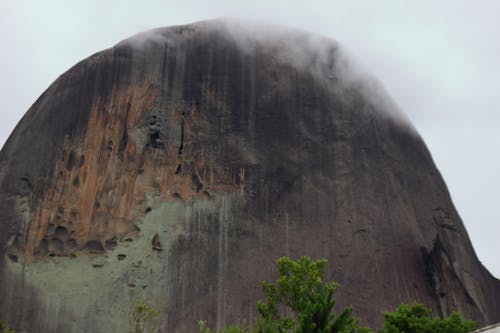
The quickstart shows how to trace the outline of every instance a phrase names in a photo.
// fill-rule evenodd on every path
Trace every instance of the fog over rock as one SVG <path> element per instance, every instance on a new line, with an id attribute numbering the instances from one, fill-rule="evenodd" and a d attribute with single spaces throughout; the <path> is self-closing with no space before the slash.
<path id="1" fill-rule="evenodd" d="M 256 301 L 261 298 L 260 281 L 275 279 L 275 262 L 279 256 L 327 258 L 329 263 L 327 278 L 339 281 L 338 305 L 352 305 L 365 324 L 375 325 L 381 322 L 380 309 L 393 309 L 401 302 L 421 301 L 442 316 L 457 310 L 482 324 L 500 321 L 500 282 L 492 277 L 478 260 L 445 185 L 419 135 L 377 81 L 357 68 L 336 42 L 300 31 L 245 22 L 217 20 L 154 30 L 139 34 L 78 63 L 54 82 L 29 110 L 0 152 L 0 311 L 17 331 L 80 332 L 126 331 L 133 306 L 145 300 L 161 312 L 161 332 L 192 331 L 199 318 L 218 328 L 256 316 Z"/>

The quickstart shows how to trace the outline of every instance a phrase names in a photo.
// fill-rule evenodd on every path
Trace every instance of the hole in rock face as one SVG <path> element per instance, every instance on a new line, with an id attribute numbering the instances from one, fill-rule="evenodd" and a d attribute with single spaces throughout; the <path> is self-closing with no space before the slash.
<path id="1" fill-rule="evenodd" d="M 151 208 L 151 207 L 147 207 L 145 210 L 145 214 L 149 213 L 149 211 L 150 213 L 152 209 Z"/>
<path id="2" fill-rule="evenodd" d="M 163 144 L 160 139 L 160 133 L 157 129 L 150 134 L 150 141 L 153 148 L 157 149 L 165 147 L 163 145 Z"/>
<path id="3" fill-rule="evenodd" d="M 80 160 L 79 167 L 82 167 L 85 163 L 85 156 L 83 155 L 81 155 Z"/>
<path id="4" fill-rule="evenodd" d="M 73 181 L 72 183 L 74 185 L 72 186 L 79 187 L 80 183 L 80 181 L 79 176 L 76 176 Z"/>
<path id="5" fill-rule="evenodd" d="M 158 251 L 162 251 L 161 243 L 159 238 L 159 234 L 157 233 L 156 233 L 153 238 L 151 242 L 152 248 L 153 250 Z"/>
<path id="6" fill-rule="evenodd" d="M 119 259 L 120 261 L 125 259 L 126 257 L 126 255 L 124 254 L 118 254 L 117 257 L 118 261 Z"/>
<path id="7" fill-rule="evenodd" d="M 14 254 L 10 253 L 9 252 L 8 257 L 12 262 L 17 263 L 18 261 L 18 256 Z"/>
<path id="8" fill-rule="evenodd" d="M 181 195 L 179 193 L 175 192 L 173 195 L 174 198 L 177 199 L 182 199 Z"/>
<path id="9" fill-rule="evenodd" d="M 100 241 L 95 240 L 91 240 L 86 243 L 83 248 L 83 251 L 89 253 L 102 253 L 104 252 L 104 248 Z"/>
<path id="10" fill-rule="evenodd" d="M 68 232 L 67 228 L 66 228 L 62 226 L 58 226 L 55 230 L 55 236 L 60 239 L 64 239 L 68 236 Z"/>

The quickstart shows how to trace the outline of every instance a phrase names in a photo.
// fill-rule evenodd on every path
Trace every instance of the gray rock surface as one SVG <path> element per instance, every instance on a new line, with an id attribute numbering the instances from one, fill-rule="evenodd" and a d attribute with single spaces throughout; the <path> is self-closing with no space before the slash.
<path id="1" fill-rule="evenodd" d="M 338 306 L 352 305 L 365 324 L 380 324 L 382 309 L 394 309 L 400 302 L 420 301 L 433 308 L 436 314 L 447 315 L 455 309 L 484 325 L 500 321 L 500 284 L 479 262 L 442 179 L 420 137 L 376 81 L 355 68 L 337 43 L 325 38 L 283 28 L 218 20 L 153 30 L 133 37 L 80 62 L 56 80 L 28 111 L 0 152 L 0 307 L 3 318 L 19 332 L 126 332 L 134 306 L 145 300 L 162 313 L 157 323 L 164 332 L 193 331 L 198 319 L 206 319 L 212 327 L 222 327 L 256 316 L 256 301 L 261 297 L 260 280 L 274 280 L 276 259 L 282 255 L 329 259 L 328 278 L 339 281 Z"/>

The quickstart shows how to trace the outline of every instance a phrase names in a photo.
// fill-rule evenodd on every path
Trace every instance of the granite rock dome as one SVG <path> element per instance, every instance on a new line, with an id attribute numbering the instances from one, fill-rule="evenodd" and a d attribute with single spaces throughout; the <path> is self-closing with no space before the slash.
<path id="1" fill-rule="evenodd" d="M 340 282 L 337 298 L 340 306 L 352 305 L 365 324 L 374 325 L 381 321 L 380 309 L 393 309 L 401 302 L 420 301 L 442 316 L 457 310 L 482 324 L 500 321 L 500 284 L 478 261 L 465 229 L 453 205 L 445 185 L 423 141 L 377 82 L 356 70 L 337 42 L 300 31 L 224 20 L 217 20 L 147 31 L 85 59 L 58 78 L 27 112 L 0 152 L 0 308 L 5 320 L 19 332 L 119 332 L 128 328 L 131 309 L 144 299 L 161 312 L 161 332 L 191 331 L 199 319 L 207 319 L 212 326 L 222 327 L 256 315 L 255 302 L 261 297 L 260 280 L 274 278 L 275 262 L 279 256 L 327 258 L 329 262 L 328 278 Z"/>

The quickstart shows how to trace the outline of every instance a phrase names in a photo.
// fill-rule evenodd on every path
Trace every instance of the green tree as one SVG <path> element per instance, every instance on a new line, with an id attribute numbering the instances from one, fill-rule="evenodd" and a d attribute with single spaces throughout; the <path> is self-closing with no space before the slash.
<path id="1" fill-rule="evenodd" d="M 384 326 L 378 333 L 467 333 L 476 329 L 476 323 L 470 320 L 465 320 L 456 312 L 444 319 L 438 318 L 431 318 L 431 310 L 427 308 L 423 305 L 418 303 L 414 303 L 411 305 L 405 304 L 401 304 L 395 312 L 384 312 L 383 315 L 385 319 Z"/>
<path id="2" fill-rule="evenodd" d="M 325 268 L 327 261 L 323 259 L 313 261 L 308 257 L 301 257 L 297 262 L 287 257 L 283 257 L 278 260 L 278 267 L 279 277 L 275 284 L 264 281 L 262 287 L 267 302 L 258 301 L 258 310 L 262 318 L 266 321 L 274 321 L 277 325 L 277 332 L 289 332 L 293 330 L 298 333 L 335 333 L 339 332 L 346 333 L 355 332 L 359 321 L 351 316 L 352 310 L 349 306 L 339 316 L 335 316 L 333 309 L 335 302 L 333 295 L 337 287 L 336 282 L 323 282 Z M 279 310 L 280 304 L 292 310 L 293 316 L 282 316 Z"/>
<path id="3" fill-rule="evenodd" d="M 159 315 L 159 311 L 152 308 L 145 302 L 142 302 L 137 304 L 131 314 L 131 319 L 134 333 L 139 333 L 156 332 L 157 328 L 154 321 Z"/>
<path id="4" fill-rule="evenodd" d="M 254 326 L 247 329 L 234 326 L 221 332 L 226 333 L 240 333 L 244 332 L 259 333 L 284 333 L 288 332 L 305 333 L 349 333 L 358 332 L 358 320 L 352 317 L 352 309 L 349 307 L 342 311 L 340 315 L 336 316 L 333 311 L 335 303 L 333 296 L 337 286 L 334 282 L 324 282 L 324 272 L 327 261 L 324 259 L 313 261 L 308 257 L 301 257 L 297 262 L 287 257 L 283 257 L 278 260 L 278 267 L 279 277 L 275 284 L 264 281 L 261 285 L 266 301 L 258 301 L 257 308 L 260 315 Z M 199 321 L 200 333 L 207 333 L 211 332 L 204 321 Z M 283 309 L 287 309 L 290 315 L 283 315 Z"/>

